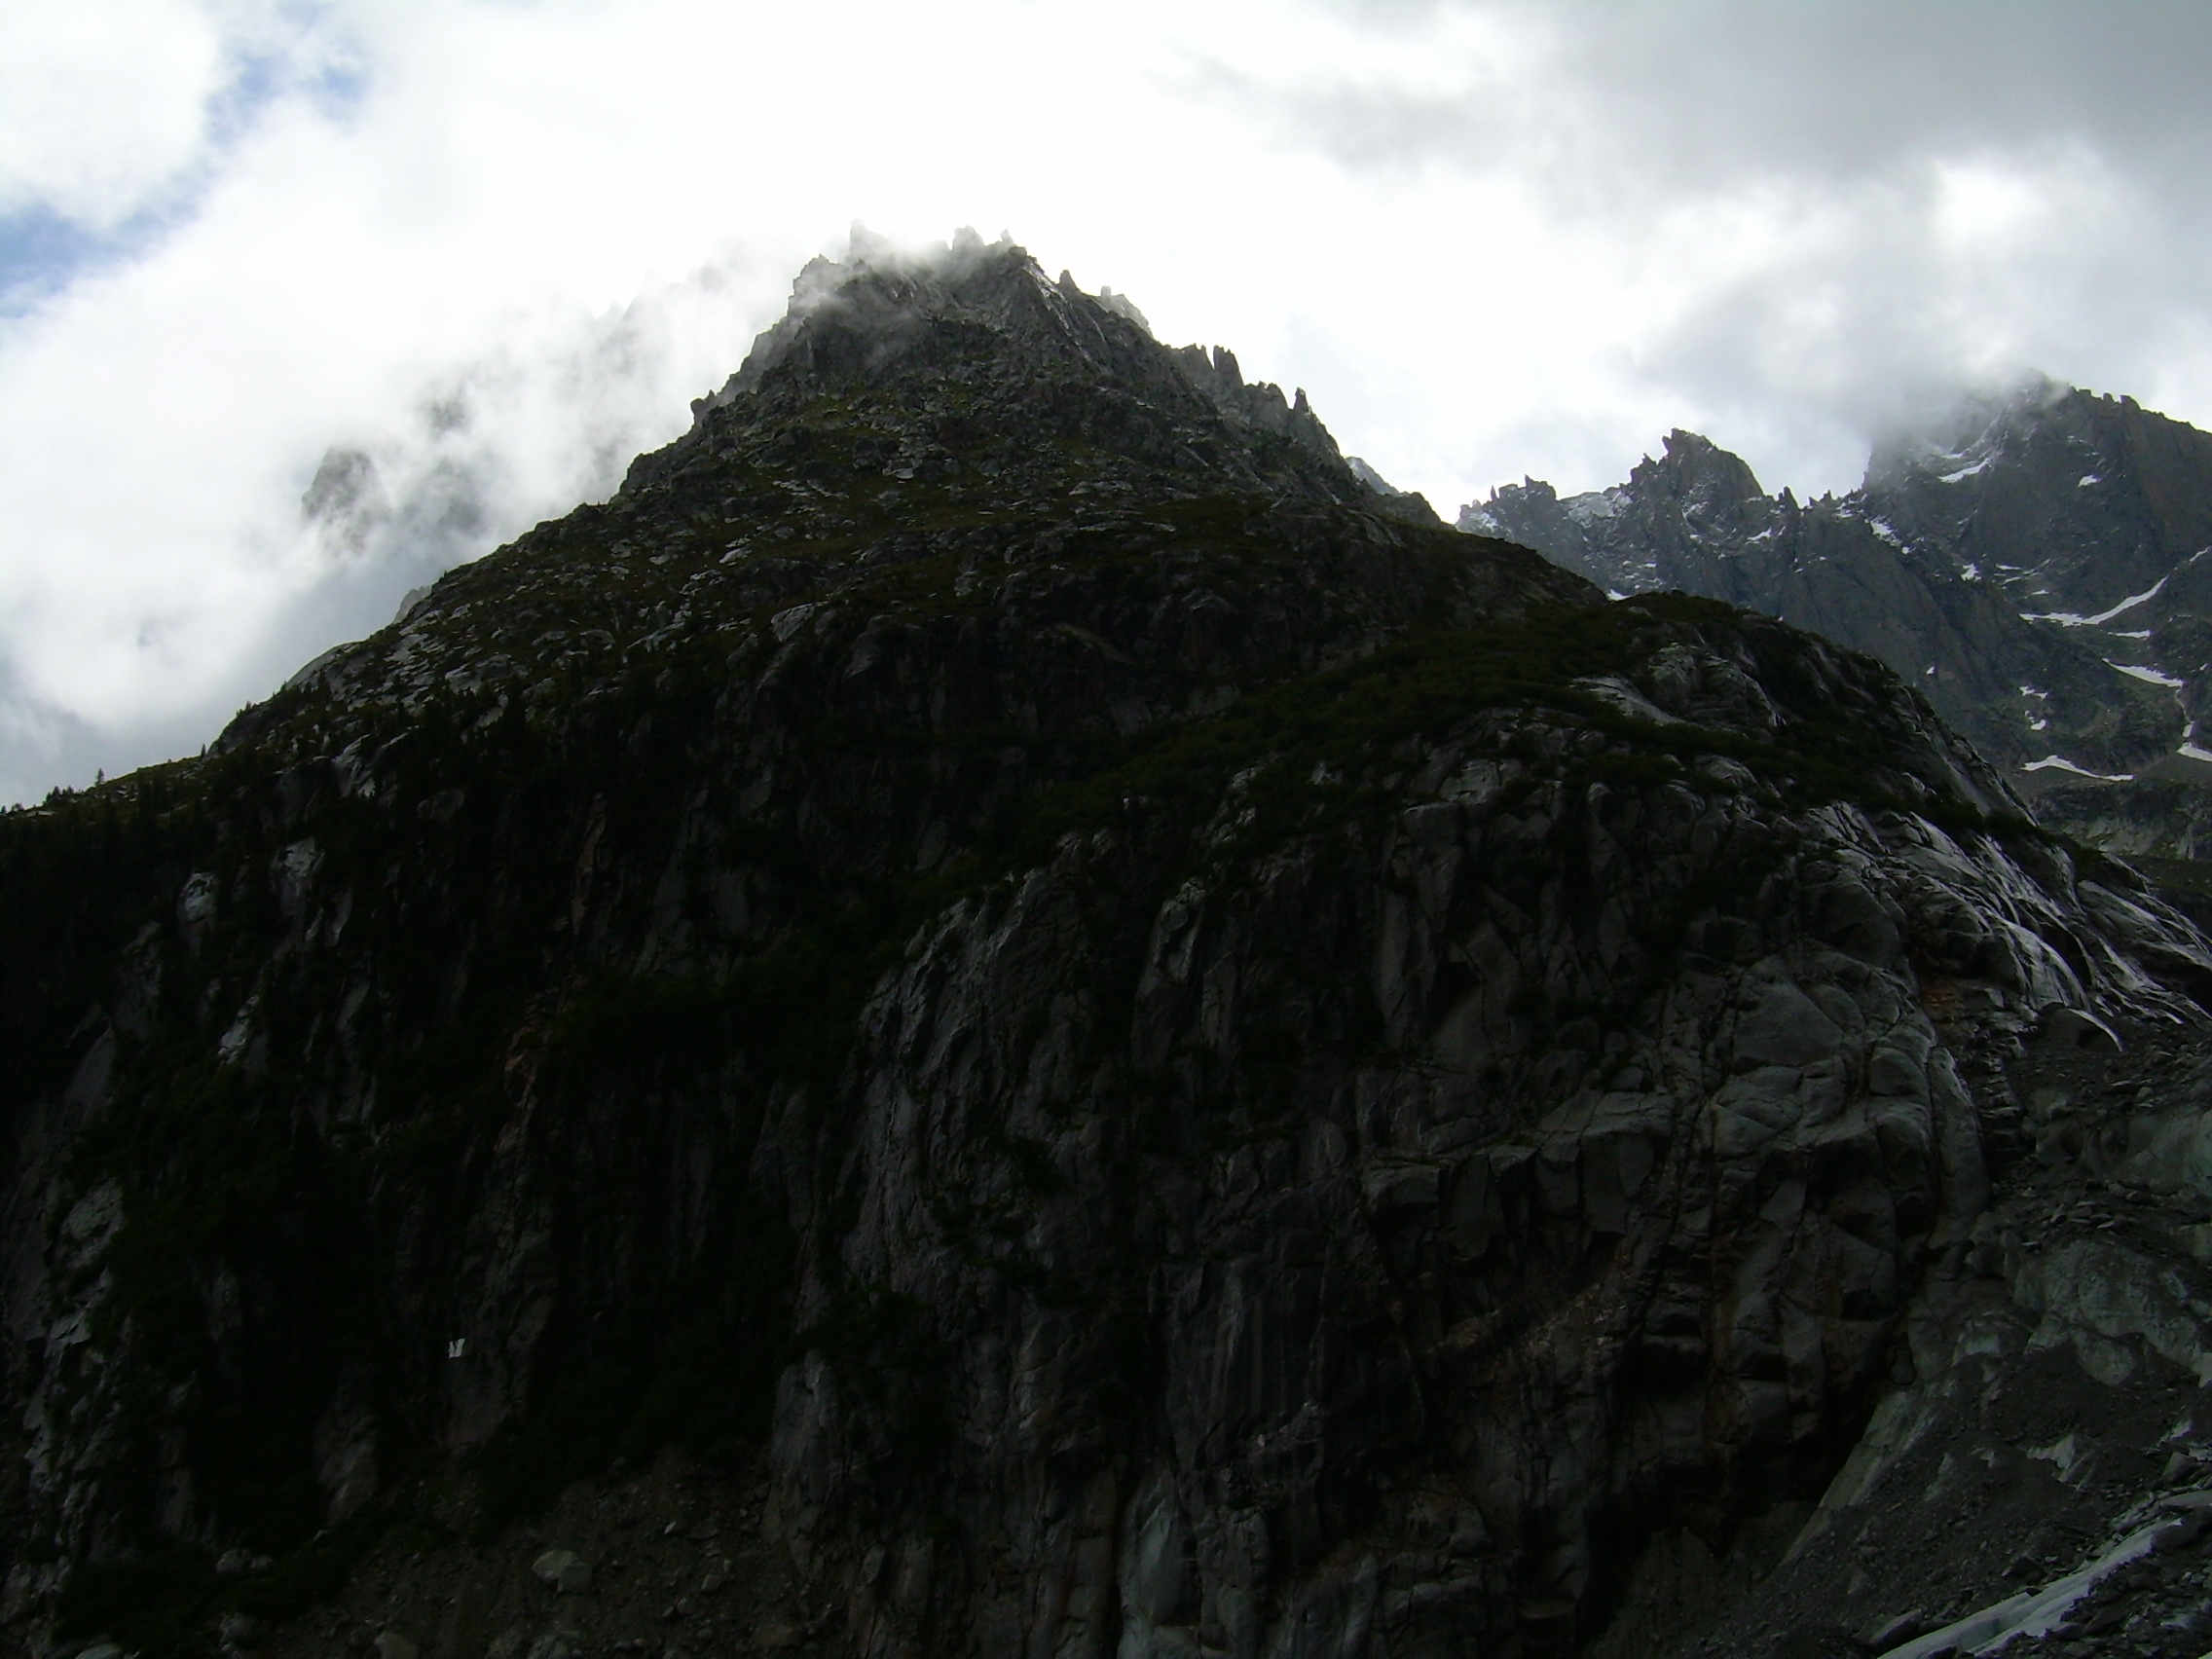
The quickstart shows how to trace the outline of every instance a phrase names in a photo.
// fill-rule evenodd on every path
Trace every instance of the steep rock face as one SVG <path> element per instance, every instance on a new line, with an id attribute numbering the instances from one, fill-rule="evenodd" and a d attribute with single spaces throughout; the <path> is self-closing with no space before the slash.
<path id="1" fill-rule="evenodd" d="M 1942 546 L 1989 571 L 2025 611 L 2093 616 L 2148 590 L 2212 543 L 2212 436 L 2121 398 L 2103 397 L 2039 381 L 2005 398 L 1969 401 L 1936 431 L 1893 439 L 1871 457 L 1865 487 L 1902 536 Z"/>
<path id="2" fill-rule="evenodd" d="M 1620 1546 L 1651 1524 L 1724 1533 L 1733 1518 L 1816 1493 L 1894 1366 L 1909 1289 L 1965 1235 L 1986 1192 L 1985 1142 L 2014 1120 L 1977 1110 L 1921 999 L 1938 986 L 1996 1017 L 2077 998 L 2084 979 L 2162 1001 L 2121 962 L 2066 963 L 2062 867 L 1837 805 L 1792 814 L 1734 793 L 1721 767 L 1647 793 L 1573 775 L 1627 756 L 1579 724 L 1519 716 L 1472 722 L 1398 758 L 1403 774 L 1374 821 L 1206 862 L 1160 901 L 1140 871 L 1158 856 L 1111 830 L 1068 846 L 995 905 L 946 916 L 869 1012 L 859 1128 L 842 1173 L 858 1214 L 835 1269 L 923 1307 L 957 1361 L 937 1426 L 963 1456 L 870 1483 L 871 1433 L 839 1411 L 846 1387 L 826 1360 L 786 1375 L 774 1449 L 792 1531 L 806 1541 L 896 1527 L 902 1480 L 916 1481 L 1006 1572 L 980 1585 L 913 1534 L 901 1547 L 948 1574 L 926 1600 L 862 1570 L 847 1580 L 862 1647 L 886 1653 L 952 1627 L 992 1632 L 987 1647 L 1137 1653 L 1505 1650 L 1586 1633 L 1616 1591 Z M 1114 975 L 1089 940 L 1146 933 L 1127 1038 L 1083 988 Z M 2166 928 L 2120 903 L 2107 921 L 2146 943 Z M 1201 841 L 1234 841 L 1247 806 L 1234 794 Z M 1654 940 L 1653 921 L 1696 915 L 1680 940 Z M 1108 898 L 1146 895 L 1117 925 Z"/>
<path id="3" fill-rule="evenodd" d="M 1117 307 L 1046 279 L 1017 248 L 965 246 L 936 264 L 817 267 L 744 370 L 620 494 L 449 576 L 390 629 L 316 662 L 211 753 L 3 821 L 8 1168 L 9 1621 L 189 1651 L 227 1607 L 288 1617 L 385 1517 L 483 1534 L 618 1452 L 767 1445 L 768 1523 L 838 1650 L 1294 1654 L 1558 1649 L 1603 1622 L 1634 1541 L 1656 1527 L 1707 1531 L 1822 1489 L 1900 1360 L 1900 1321 L 1917 1285 L 1961 1250 L 2016 1121 L 1987 1058 L 2055 1005 L 2194 1029 L 2212 953 L 2128 872 L 2033 831 L 2003 781 L 1879 667 L 1778 624 L 1679 597 L 1617 605 L 1526 550 L 1406 523 L 1280 400 L 1233 398 Z"/>
<path id="4" fill-rule="evenodd" d="M 2201 1403 L 2212 1353 L 2207 1345 L 2207 1141 L 2212 1090 L 2200 1043 L 2154 1029 L 2096 1034 L 2056 1021 L 2005 1064 L 2035 1148 L 2006 1172 L 1954 1272 L 1930 1275 L 1907 1317 L 1912 1376 L 1887 1393 L 1861 1443 L 1812 1513 L 1771 1551 L 1765 1577 L 1735 1586 L 1694 1535 L 1682 1532 L 1648 1550 L 1603 1654 L 1725 1655 L 1763 1647 L 1824 1655 L 1873 1651 L 1906 1659 L 1975 1650 L 2193 1653 L 2212 1628 L 2203 1576 L 2212 1548 L 2212 1421 Z"/>
<path id="5" fill-rule="evenodd" d="M 1946 719 L 1993 756 L 2063 824 L 2086 833 L 2122 818 L 2157 829 L 2116 846 L 2194 858 L 2210 766 L 2194 735 L 2204 673 L 2205 554 L 2212 537 L 2212 437 L 2134 405 L 2037 381 L 2003 398 L 1969 400 L 1935 430 L 1893 439 L 1872 456 L 1863 487 L 1842 499 L 1808 503 L 1764 496 L 1741 461 L 1692 433 L 1670 434 L 1662 461 L 1642 462 L 1622 487 L 1566 500 L 1533 480 L 1463 509 L 1460 527 L 1524 541 L 1620 593 L 1674 587 L 1760 608 L 1882 658 L 1921 688 Z"/>

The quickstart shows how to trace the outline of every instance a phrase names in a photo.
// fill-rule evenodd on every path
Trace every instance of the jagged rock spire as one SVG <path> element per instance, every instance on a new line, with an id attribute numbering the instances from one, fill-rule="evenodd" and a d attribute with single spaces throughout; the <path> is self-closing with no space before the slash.
<path id="1" fill-rule="evenodd" d="M 1246 383 L 1235 354 L 1223 347 L 1170 349 L 1156 341 L 1139 308 L 1110 288 L 1087 294 L 1066 272 L 1051 280 L 1027 250 L 1007 238 L 987 244 L 968 230 L 943 244 L 908 252 L 858 227 L 844 259 L 816 258 L 797 275 L 786 315 L 758 337 L 743 364 L 719 390 L 693 403 L 695 435 L 715 413 L 755 395 L 783 408 L 785 398 L 954 382 L 1030 406 L 1075 390 L 1130 398 L 1176 430 L 1161 451 L 1213 462 L 1247 480 L 1257 477 L 1347 500 L 1369 498 L 1301 387 L 1288 397 L 1273 383 Z M 1032 412 L 1015 424 L 1030 436 L 1042 431 Z"/>

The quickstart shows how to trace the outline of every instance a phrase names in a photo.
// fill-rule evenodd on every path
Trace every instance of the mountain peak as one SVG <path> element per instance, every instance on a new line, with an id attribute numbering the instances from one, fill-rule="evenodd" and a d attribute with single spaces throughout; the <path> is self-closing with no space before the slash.
<path id="1" fill-rule="evenodd" d="M 1006 238 L 988 244 L 968 228 L 936 246 L 906 251 L 856 225 L 845 259 L 817 256 L 797 273 L 785 316 L 758 337 L 744 362 L 719 391 L 693 404 L 697 418 L 763 387 L 776 372 L 820 390 L 832 383 L 882 376 L 917 354 L 930 358 L 953 335 L 980 327 L 995 335 L 1036 346 L 1041 331 L 1082 356 L 1098 356 L 1100 341 L 1084 338 L 1108 317 L 1149 335 L 1127 307 L 1103 304 L 1081 293 L 1067 274 L 1054 284 L 1026 250 Z"/>
<path id="2" fill-rule="evenodd" d="M 2008 386 L 1967 392 L 1934 416 L 1904 424 L 1877 441 L 1871 449 L 1863 489 L 1892 489 L 1913 474 L 1931 475 L 1949 483 L 1973 475 L 1989 459 L 2003 452 L 2009 439 L 2019 437 L 2038 426 L 2057 405 L 2087 394 L 2033 369 Z"/>
<path id="3" fill-rule="evenodd" d="M 1749 463 L 1703 435 L 1676 427 L 1663 438 L 1663 460 L 1647 459 L 1632 471 L 1632 481 L 1681 504 L 1685 512 L 1739 514 L 1744 503 L 1764 498 L 1764 493 Z"/>
<path id="4" fill-rule="evenodd" d="M 1881 501 L 1882 516 L 1907 542 L 1956 545 L 1960 561 L 2003 574 L 2018 609 L 2030 615 L 2097 615 L 2147 590 L 2212 541 L 2212 436 L 2125 398 L 2094 393 L 2035 375 L 2001 392 L 1970 394 L 1921 430 L 1889 438 L 1871 457 L 1862 498 Z M 2188 658 L 2193 672 L 2201 652 Z"/>
<path id="5" fill-rule="evenodd" d="M 674 448 L 704 441 L 711 424 L 786 418 L 814 399 L 861 397 L 941 412 L 948 398 L 964 405 L 965 431 L 1014 452 L 1034 453 L 1040 443 L 1074 441 L 1150 465 L 1206 471 L 1350 501 L 1368 496 L 1304 394 L 1246 380 L 1232 350 L 1161 345 L 1135 303 L 1109 288 L 1087 294 L 1065 271 L 1056 282 L 1010 237 L 986 244 L 971 230 L 933 247 L 908 252 L 857 226 L 844 259 L 815 258 L 798 274 L 785 316 L 757 338 L 742 365 L 717 392 L 693 402 L 693 431 Z M 649 474 L 672 451 L 641 461 Z"/>

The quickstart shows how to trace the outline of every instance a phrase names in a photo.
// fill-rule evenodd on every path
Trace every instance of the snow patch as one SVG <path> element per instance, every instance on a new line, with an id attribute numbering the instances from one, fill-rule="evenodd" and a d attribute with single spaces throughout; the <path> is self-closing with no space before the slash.
<path id="1" fill-rule="evenodd" d="M 2185 686 L 2185 681 L 2146 666 L 2116 663 L 2110 664 L 2120 672 L 2144 682 L 2169 688 L 2180 688 Z"/>
<path id="2" fill-rule="evenodd" d="M 2053 754 L 2034 762 L 2026 763 L 2022 770 L 2032 772 L 2046 769 L 2058 769 L 2077 775 L 2100 781 L 2133 781 L 2134 774 L 2100 774 L 2080 766 L 2065 757 Z"/>
<path id="3" fill-rule="evenodd" d="M 2201 748 L 2193 741 L 2185 741 L 2176 752 L 2181 756 L 2194 760 L 2212 763 L 2212 753 Z"/>
<path id="4" fill-rule="evenodd" d="M 2031 621 L 2050 621 L 2066 626 L 2095 626 L 2104 624 L 2127 610 L 2157 596 L 2163 588 L 2168 577 L 2161 577 L 2153 588 L 2127 598 L 2112 608 L 2095 615 L 2085 616 L 2075 613 L 2059 612 L 2038 614 L 2022 613 L 2023 619 Z"/>
<path id="5" fill-rule="evenodd" d="M 1617 492 L 1611 490 L 1573 497 L 1562 503 L 1567 516 L 1579 525 L 1610 519 L 1618 515 L 1621 505 Z"/>
<path id="6" fill-rule="evenodd" d="M 2078 483 L 2078 488 L 2085 488 L 2101 482 L 2101 476 L 2094 473 L 2082 476 Z"/>
<path id="7" fill-rule="evenodd" d="M 2183 1525 L 2179 1521 L 2162 1519 L 2129 1533 L 2094 1562 L 2042 1589 L 2023 1592 L 1938 1630 L 1888 1650 L 1880 1659 L 1918 1659 L 1943 1652 L 1984 1654 L 1996 1652 L 2016 1638 L 2041 1639 L 2065 1622 L 2068 1613 L 2102 1578 L 2157 1548 L 2160 1534 Z"/>

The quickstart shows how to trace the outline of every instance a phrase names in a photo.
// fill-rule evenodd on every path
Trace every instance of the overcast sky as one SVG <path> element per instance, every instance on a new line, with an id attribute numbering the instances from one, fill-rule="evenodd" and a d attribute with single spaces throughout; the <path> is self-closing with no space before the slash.
<path id="1" fill-rule="evenodd" d="M 812 253 L 841 250 L 854 220 L 907 242 L 1008 230 L 1049 268 L 1129 293 L 1166 341 L 1232 345 L 1249 374 L 1306 387 L 1343 444 L 1444 510 L 1528 473 L 1574 490 L 1612 482 L 1677 424 L 1744 453 L 1769 488 L 1849 489 L 1880 427 L 2030 367 L 2212 426 L 2212 9 L 2204 4 L 1755 0 L 1313 3 L 617 0 L 8 0 L 0 31 L 0 800 L 192 750 L 325 646 L 382 624 L 405 589 L 616 483 L 630 456 L 683 429 L 689 399 L 725 379 Z"/>

